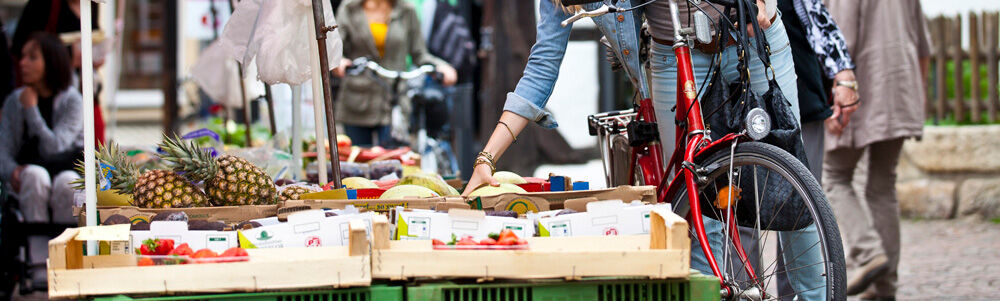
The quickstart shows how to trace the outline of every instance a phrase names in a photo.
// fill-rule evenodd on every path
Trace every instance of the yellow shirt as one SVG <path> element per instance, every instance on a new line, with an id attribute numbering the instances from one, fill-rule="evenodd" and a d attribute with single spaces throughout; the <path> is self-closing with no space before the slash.
<path id="1" fill-rule="evenodd" d="M 379 53 L 380 57 L 383 57 L 385 53 L 385 45 L 388 27 L 388 24 L 384 23 L 379 23 L 371 22 L 370 25 L 370 30 L 372 34 L 376 48 Z"/>

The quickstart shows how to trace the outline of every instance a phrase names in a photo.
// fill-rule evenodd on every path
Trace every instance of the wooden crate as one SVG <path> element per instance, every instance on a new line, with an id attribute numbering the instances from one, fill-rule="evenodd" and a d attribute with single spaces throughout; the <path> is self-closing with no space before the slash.
<path id="1" fill-rule="evenodd" d="M 373 228 L 372 277 L 378 279 L 401 280 L 415 278 L 474 278 L 488 281 L 496 278 L 511 279 L 531 279 L 560 278 L 572 280 L 588 277 L 642 277 L 655 279 L 682 278 L 689 276 L 690 254 L 690 240 L 686 221 L 671 212 L 664 210 L 653 210 L 651 214 L 651 230 L 649 235 L 586 237 L 528 237 L 529 250 L 433 250 L 431 240 L 389 241 L 389 225 L 384 218 L 375 218 Z"/>
<path id="2" fill-rule="evenodd" d="M 49 242 L 48 281 L 50 298 L 79 298 L 92 296 L 126 294 L 155 294 L 243 292 L 313 288 L 333 288 L 367 286 L 371 284 L 370 243 L 367 238 L 364 222 L 352 221 L 350 225 L 350 245 L 337 247 L 268 249 L 249 249 L 249 262 L 152 266 L 135 266 L 136 258 L 132 255 L 117 255 L 83 256 L 84 242 L 73 239 L 78 235 L 79 229 L 68 229 L 63 234 Z"/>

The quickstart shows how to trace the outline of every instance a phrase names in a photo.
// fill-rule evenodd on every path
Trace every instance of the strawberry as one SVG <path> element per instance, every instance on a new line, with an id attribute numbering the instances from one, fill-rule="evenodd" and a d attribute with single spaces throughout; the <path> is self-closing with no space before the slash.
<path id="1" fill-rule="evenodd" d="M 189 246 L 186 242 L 176 247 L 167 254 L 168 255 L 185 256 L 189 256 L 193 254 L 194 252 Z"/>
<path id="2" fill-rule="evenodd" d="M 510 237 L 502 238 L 497 242 L 497 245 L 503 245 L 507 246 L 512 245 L 516 245 L 518 241 L 518 240 L 515 235 L 514 237 Z"/>
<path id="3" fill-rule="evenodd" d="M 465 237 L 464 237 L 455 244 L 457 245 L 478 245 L 478 244 L 471 236 L 467 236 Z"/>
<path id="4" fill-rule="evenodd" d="M 481 240 L 479 243 L 479 245 L 496 245 L 497 243 L 498 242 L 494 239 L 490 238 L 488 238 Z"/>
<path id="5" fill-rule="evenodd" d="M 516 240 L 518 238 L 511 229 L 503 229 L 500 234 L 498 241 L 501 241 L 507 238 L 512 238 Z"/>
<path id="6" fill-rule="evenodd" d="M 223 252 L 219 257 L 244 257 L 248 256 L 248 255 L 247 251 L 241 248 L 237 247 L 233 247 Z"/>
<path id="7" fill-rule="evenodd" d="M 143 257 L 139 259 L 137 263 L 138 266 L 151 266 L 155 265 L 154 261 L 150 258 L 147 257 Z"/>
<path id="8" fill-rule="evenodd" d="M 156 255 L 168 255 L 174 248 L 174 240 L 170 239 L 156 239 L 156 245 L 154 251 Z"/>
<path id="9" fill-rule="evenodd" d="M 218 254 L 211 250 L 206 248 L 207 249 L 201 249 L 196 252 L 190 257 L 194 258 L 211 258 L 218 257 Z"/>
<path id="10" fill-rule="evenodd" d="M 141 255 L 154 255 L 154 253 L 150 247 L 145 243 L 143 243 L 137 251 L 138 254 Z"/>
<path id="11" fill-rule="evenodd" d="M 432 245 L 435 246 L 445 245 L 446 244 L 442 241 L 438 239 L 433 239 L 432 241 Z"/>

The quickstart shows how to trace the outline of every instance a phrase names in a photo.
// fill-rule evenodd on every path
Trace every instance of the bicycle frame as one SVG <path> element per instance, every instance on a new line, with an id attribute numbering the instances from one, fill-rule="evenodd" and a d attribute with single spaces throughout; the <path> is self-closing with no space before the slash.
<path id="1" fill-rule="evenodd" d="M 719 277 L 724 296 L 735 296 L 738 292 L 726 283 L 707 239 L 702 212 L 701 203 L 698 199 L 698 167 L 694 163 L 696 159 L 736 145 L 741 142 L 754 140 L 744 133 L 734 133 L 728 134 L 716 141 L 712 141 L 704 123 L 700 106 L 691 57 L 691 49 L 679 26 L 675 26 L 673 51 L 677 60 L 677 95 L 676 120 L 683 120 L 676 129 L 675 138 L 675 148 L 666 165 L 662 161 L 663 149 L 658 136 L 650 140 L 645 138 L 636 141 L 647 141 L 631 145 L 628 182 L 635 183 L 636 168 L 640 168 L 640 175 L 645 184 L 657 184 L 658 202 L 674 202 L 681 188 L 686 188 L 688 204 L 690 208 L 685 217 L 692 228 L 714 276 Z M 725 222 L 729 230 L 727 234 L 730 238 L 747 274 L 752 282 L 760 284 L 743 248 L 736 223 L 731 210 L 727 210 Z M 638 121 L 657 124 L 651 99 L 640 99 L 633 119 L 630 123 Z M 626 111 L 597 114 L 590 117 L 591 133 L 595 132 L 595 125 L 601 124 L 603 119 L 613 120 L 613 131 L 619 132 L 620 118 L 631 113 Z M 611 12 L 621 12 L 626 11 L 604 3 L 598 10 L 580 12 L 563 22 L 563 26 L 581 18 L 598 16 Z M 673 24 L 680 24 L 679 11 L 675 0 L 668 0 L 670 7 Z M 672 172 L 675 176 L 668 182 L 666 175 Z M 609 181 L 613 179 L 608 173 Z"/>
<path id="2" fill-rule="evenodd" d="M 703 218 L 701 204 L 698 200 L 698 191 L 697 176 L 693 163 L 698 156 L 709 154 L 742 141 L 751 140 L 743 134 L 729 134 L 716 141 L 712 141 L 706 130 L 700 106 L 691 57 L 691 49 L 682 35 L 676 27 L 673 49 L 677 62 L 677 96 L 676 119 L 685 121 L 677 127 L 675 135 L 676 142 L 674 151 L 665 168 L 661 163 L 662 146 L 657 140 L 645 145 L 633 147 L 631 174 L 635 174 L 634 167 L 639 166 L 646 184 L 658 183 L 657 190 L 660 202 L 672 202 L 682 186 L 686 188 L 688 202 L 690 209 L 686 217 L 694 232 L 702 250 L 714 275 L 719 278 L 723 288 L 732 295 L 733 291 L 723 280 L 722 274 L 708 241 Z M 726 221 L 730 230 L 728 234 L 732 240 L 738 256 L 742 261 L 747 274 L 753 282 L 757 282 L 757 277 L 742 246 L 734 218 L 728 217 Z M 651 99 L 642 99 L 638 109 L 638 115 L 647 122 L 656 122 Z M 680 24 L 676 2 L 670 0 L 674 24 Z M 667 186 L 667 178 L 663 176 L 674 171 L 673 179 Z"/>

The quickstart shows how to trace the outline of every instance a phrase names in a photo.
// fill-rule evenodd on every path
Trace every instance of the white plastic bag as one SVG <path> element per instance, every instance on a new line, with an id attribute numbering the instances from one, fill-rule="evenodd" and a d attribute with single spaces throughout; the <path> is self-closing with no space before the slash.
<path id="1" fill-rule="evenodd" d="M 192 67 L 191 72 L 192 79 L 209 97 L 226 106 L 236 108 L 243 106 L 242 95 L 239 90 L 240 89 L 238 75 L 236 68 L 236 62 L 229 55 L 226 48 L 221 43 L 219 39 L 207 46 L 197 61 Z"/>
<path id="2" fill-rule="evenodd" d="M 316 30 L 308 24 L 313 15 L 311 0 L 288 1 L 284 0 L 246 0 L 240 1 L 225 27 L 221 38 L 228 49 L 231 56 L 245 66 L 255 58 L 258 72 L 258 79 L 268 84 L 286 83 L 291 84 L 300 84 L 311 79 L 312 67 L 310 63 L 309 43 L 315 43 L 308 33 Z M 331 70 L 340 64 L 343 47 L 339 32 L 335 30 L 327 33 L 326 40 L 328 61 Z M 323 7 L 327 27 L 336 24 L 329 2 L 325 1 Z"/>

